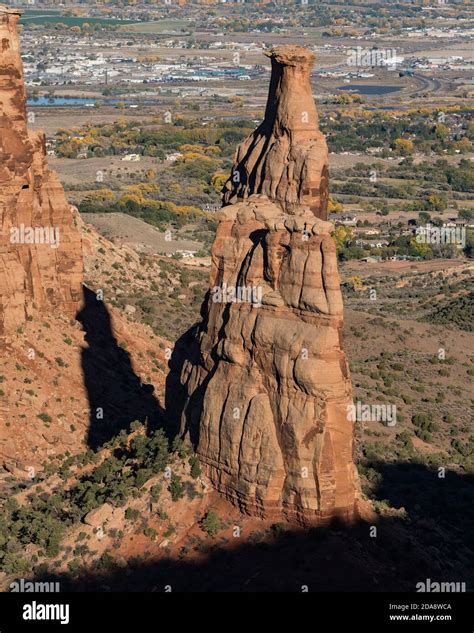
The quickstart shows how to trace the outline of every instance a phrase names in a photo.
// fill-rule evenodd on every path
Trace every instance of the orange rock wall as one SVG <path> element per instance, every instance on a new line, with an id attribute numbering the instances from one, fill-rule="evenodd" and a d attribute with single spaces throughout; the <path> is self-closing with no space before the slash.
<path id="1" fill-rule="evenodd" d="M 81 303 L 83 270 L 81 240 L 80 233 L 76 225 L 76 210 L 68 204 L 61 184 L 56 174 L 47 167 L 44 134 L 27 130 L 26 98 L 17 27 L 20 12 L 0 6 L 0 336 L 5 335 L 22 324 L 27 317 L 45 309 L 58 308 L 73 316 Z"/>

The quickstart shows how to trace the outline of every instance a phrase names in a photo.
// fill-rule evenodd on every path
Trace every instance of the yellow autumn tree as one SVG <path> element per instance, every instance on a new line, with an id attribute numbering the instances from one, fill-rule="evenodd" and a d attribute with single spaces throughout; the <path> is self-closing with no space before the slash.
<path id="1" fill-rule="evenodd" d="M 160 188 L 158 184 L 154 183 L 139 183 L 137 184 L 130 185 L 126 188 L 127 193 L 140 195 L 145 194 L 153 193 L 159 191 Z"/>
<path id="2" fill-rule="evenodd" d="M 394 142 L 395 147 L 400 154 L 404 156 L 411 155 L 414 150 L 414 145 L 412 141 L 408 139 L 398 138 Z"/>
<path id="3" fill-rule="evenodd" d="M 114 201 L 115 197 L 114 193 L 112 190 L 105 188 L 89 192 L 86 197 L 86 200 L 92 202 L 110 202 Z"/>
<path id="4" fill-rule="evenodd" d="M 330 197 L 329 195 L 328 204 L 328 208 L 327 206 L 328 213 L 342 213 L 343 211 L 343 207 L 342 203 L 338 202 L 335 202 L 331 195 Z"/>
<path id="5" fill-rule="evenodd" d="M 351 228 L 343 225 L 337 225 L 334 230 L 333 237 L 336 244 L 336 247 L 338 250 L 343 247 L 346 243 L 351 241 L 353 236 Z"/>
<path id="6" fill-rule="evenodd" d="M 179 151 L 183 153 L 202 153 L 204 149 L 202 146 L 191 144 L 184 144 L 180 146 L 179 147 Z"/>
<path id="7" fill-rule="evenodd" d="M 442 123 L 438 123 L 436 126 L 436 136 L 442 140 L 446 139 L 449 134 L 449 128 L 445 125 Z"/>
<path id="8" fill-rule="evenodd" d="M 216 156 L 221 154 L 221 148 L 216 145 L 209 145 L 204 148 L 204 152 L 207 154 L 211 155 Z"/>
<path id="9" fill-rule="evenodd" d="M 458 141 L 456 141 L 454 145 L 455 149 L 457 149 L 462 153 L 466 153 L 472 150 L 472 143 L 470 142 L 468 138 L 464 137 Z"/>
<path id="10" fill-rule="evenodd" d="M 228 174 L 224 172 L 216 172 L 213 176 L 211 182 L 212 185 L 217 192 L 221 191 L 225 183 L 228 179 Z"/>
<path id="11" fill-rule="evenodd" d="M 347 279 L 348 284 L 351 286 L 354 291 L 359 292 L 363 291 L 365 287 L 360 277 L 358 276 L 352 276 Z"/>
<path id="12" fill-rule="evenodd" d="M 242 108 L 244 104 L 244 100 L 243 97 L 235 95 L 228 98 L 228 102 L 238 108 Z"/>

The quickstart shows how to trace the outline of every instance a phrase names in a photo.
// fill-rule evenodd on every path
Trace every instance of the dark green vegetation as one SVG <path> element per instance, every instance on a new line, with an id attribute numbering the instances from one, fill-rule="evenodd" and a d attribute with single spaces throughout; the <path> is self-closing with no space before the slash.
<path id="1" fill-rule="evenodd" d="M 405 157 L 398 165 L 375 162 L 370 165 L 359 163 L 348 169 L 333 169 L 332 190 L 335 211 L 343 211 L 343 205 L 355 204 L 365 213 L 374 213 L 373 221 L 366 219 L 357 221 L 358 231 L 342 226 L 336 232 L 339 260 L 359 259 L 369 255 L 387 259 L 395 256 L 423 259 L 469 257 L 473 256 L 474 231 L 467 226 L 473 222 L 473 212 L 468 206 L 474 190 L 474 167 L 471 161 L 462 158 L 457 165 L 442 159 L 431 162 L 424 160 L 416 165 L 412 157 Z M 416 227 L 442 228 L 447 222 L 452 234 L 445 234 L 438 244 L 417 240 Z M 381 247 L 371 248 L 380 240 L 384 241 Z M 452 218 L 457 218 L 462 224 L 453 224 Z M 377 235 L 370 234 L 371 228 L 376 228 Z"/>
<path id="2" fill-rule="evenodd" d="M 457 164 L 450 163 L 444 159 L 439 159 L 435 162 L 422 161 L 416 165 L 411 157 L 407 157 L 399 164 L 388 165 L 375 161 L 370 165 L 358 163 L 351 169 L 334 171 L 331 187 L 335 199 L 343 203 L 352 201 L 352 196 L 356 196 L 357 203 L 362 204 L 368 210 L 393 212 L 427 212 L 433 214 L 444 211 L 449 203 L 456 203 L 460 209 L 474 191 L 474 167 L 471 161 L 463 159 Z M 395 199 L 396 203 L 388 203 L 386 199 Z"/>
<path id="3" fill-rule="evenodd" d="M 221 527 L 219 516 L 215 511 L 209 510 L 201 522 L 201 526 L 204 532 L 213 537 L 217 535 Z"/>
<path id="4" fill-rule="evenodd" d="M 106 445 L 101 453 L 95 453 L 91 450 L 76 456 L 60 456 L 44 465 L 44 471 L 31 484 L 17 483 L 11 494 L 0 499 L 0 570 L 9 573 L 27 572 L 38 566 L 41 559 L 56 557 L 62 550 L 61 543 L 68 529 L 76 525 L 85 514 L 107 502 L 115 507 L 124 506 L 129 498 L 141 496 L 143 486 L 148 480 L 165 470 L 176 458 L 164 433 L 160 430 L 147 434 L 140 423 L 134 422 L 130 436 L 123 431 Z M 28 544 L 37 545 L 37 554 L 30 561 L 22 552 Z M 17 502 L 14 494 L 23 491 L 26 495 L 24 503 Z M 59 477 L 59 482 L 51 487 L 48 479 L 53 475 Z M 138 518 L 131 508 L 127 518 Z"/>
<path id="5" fill-rule="evenodd" d="M 472 291 L 465 295 L 443 303 L 430 314 L 428 318 L 432 322 L 446 325 L 449 327 L 456 327 L 463 330 L 470 331 L 474 331 L 474 293 Z"/>
<path id="6" fill-rule="evenodd" d="M 381 157 L 387 157 L 393 153 L 407 157 L 415 151 L 428 155 L 432 153 L 440 154 L 445 151 L 453 155 L 457 149 L 462 152 L 469 152 L 474 135 L 474 127 L 471 122 L 473 111 L 470 107 L 457 107 L 452 109 L 429 110 L 425 109 L 392 112 L 382 111 L 370 112 L 363 116 L 357 111 L 349 115 L 345 112 L 332 113 L 330 117 L 321 119 L 321 129 L 327 137 L 328 144 L 333 152 L 352 151 L 363 152 L 371 148 L 381 148 Z"/>

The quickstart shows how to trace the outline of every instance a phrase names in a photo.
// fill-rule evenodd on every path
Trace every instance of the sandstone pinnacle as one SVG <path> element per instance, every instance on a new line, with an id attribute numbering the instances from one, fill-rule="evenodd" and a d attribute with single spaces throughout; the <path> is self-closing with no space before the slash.
<path id="1" fill-rule="evenodd" d="M 276 519 L 284 517 L 306 524 L 321 524 L 337 516 L 349 521 L 355 516 L 359 485 L 352 454 L 354 428 L 348 417 L 348 408 L 352 403 L 352 389 L 347 359 L 342 348 L 343 309 L 332 224 L 325 220 L 325 200 L 327 196 L 327 147 L 318 127 L 317 116 L 309 85 L 309 73 L 314 57 L 306 48 L 284 46 L 269 52 L 273 67 L 266 116 L 261 126 L 238 147 L 234 169 L 244 176 L 239 184 L 228 184 L 213 246 L 209 294 L 201 309 L 202 321 L 178 342 L 171 363 L 169 406 L 174 407 L 181 437 L 190 439 L 197 449 L 201 463 L 216 489 L 246 512 Z"/>
<path id="2" fill-rule="evenodd" d="M 327 220 L 328 180 L 328 154 L 325 138 L 319 129 L 317 112 L 311 89 L 310 74 L 315 58 L 314 54 L 304 47 L 284 45 L 276 47 L 266 54 L 271 60 L 272 72 L 264 120 L 256 130 L 240 144 L 235 156 L 231 175 L 224 188 L 223 204 L 230 204 L 247 198 L 253 194 L 263 193 L 289 215 L 295 213 L 300 205 L 308 206 L 316 217 Z"/>

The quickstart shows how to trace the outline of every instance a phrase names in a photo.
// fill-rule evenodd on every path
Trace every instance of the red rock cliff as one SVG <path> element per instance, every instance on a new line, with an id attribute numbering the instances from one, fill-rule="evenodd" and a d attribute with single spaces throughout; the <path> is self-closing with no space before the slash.
<path id="1" fill-rule="evenodd" d="M 81 302 L 83 269 L 80 231 L 76 228 L 75 209 L 69 205 L 57 175 L 47 166 L 44 134 L 27 130 L 26 98 L 17 27 L 20 12 L 0 5 L 0 337 L 21 325 L 27 316 L 33 316 L 36 311 L 58 308 L 71 315 L 75 314 Z"/>

